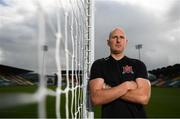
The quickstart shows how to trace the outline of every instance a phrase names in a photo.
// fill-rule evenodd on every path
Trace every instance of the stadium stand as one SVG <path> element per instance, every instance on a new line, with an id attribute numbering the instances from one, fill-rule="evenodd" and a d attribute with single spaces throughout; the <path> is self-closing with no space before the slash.
<path id="1" fill-rule="evenodd" d="M 149 75 L 149 80 L 151 81 L 151 85 L 153 86 L 166 87 L 180 87 L 180 64 L 174 64 L 176 65 L 164 67 L 149 71 L 147 72 L 150 74 L 152 75 Z"/>
<path id="2" fill-rule="evenodd" d="M 33 71 L 19 68 L 13 67 L 12 66 L 0 65 L 0 86 L 4 86 L 19 85 L 38 85 L 39 81 L 39 75 Z M 62 85 L 65 86 L 67 78 L 68 78 L 69 82 L 70 80 L 70 86 L 72 82 L 73 79 L 74 84 L 80 83 L 81 85 L 82 81 L 82 71 L 78 70 L 77 70 L 73 72 L 71 71 L 72 70 L 68 71 L 69 76 L 67 77 L 66 76 L 66 70 L 62 70 Z M 46 75 L 46 79 L 47 85 L 57 85 L 57 76 L 55 72 L 54 75 Z"/>
<path id="3" fill-rule="evenodd" d="M 17 68 L 13 67 L 4 65 L 0 65 L 0 86 L 4 86 L 15 85 L 32 85 L 34 84 L 30 81 L 21 76 L 23 74 L 28 73 L 33 71 Z"/>

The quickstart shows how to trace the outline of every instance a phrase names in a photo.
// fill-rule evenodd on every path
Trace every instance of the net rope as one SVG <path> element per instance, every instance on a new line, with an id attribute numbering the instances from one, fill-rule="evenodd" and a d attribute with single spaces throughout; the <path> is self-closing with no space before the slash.
<path id="1" fill-rule="evenodd" d="M 87 106 L 86 102 L 87 96 L 87 92 L 86 92 L 88 76 L 90 64 L 90 40 L 89 35 L 90 37 L 89 28 L 92 27 L 89 23 L 90 19 L 90 13 L 89 15 L 91 0 L 55 0 L 51 2 L 56 2 L 55 25 L 54 22 L 46 12 L 46 11 L 41 3 L 45 0 L 40 0 L 37 2 L 38 22 L 38 42 L 39 46 L 38 51 L 38 65 L 39 83 L 38 90 L 33 94 L 22 93 L 16 94 L 11 94 L 4 96 L 0 100 L 0 108 L 9 107 L 25 104 L 38 103 L 38 118 L 47 118 L 47 113 L 46 106 L 47 96 L 51 96 L 55 97 L 56 112 L 56 118 L 62 118 L 62 110 L 61 106 L 62 104 L 62 95 L 65 95 L 65 107 L 63 108 L 65 111 L 65 118 L 87 118 Z M 55 60 L 57 72 L 57 86 L 55 90 L 48 88 L 46 80 L 47 70 L 47 56 L 48 46 L 47 27 L 49 28 L 54 39 L 55 45 Z M 62 70 L 65 70 L 66 74 L 65 79 L 66 84 L 64 87 L 63 81 L 63 77 Z M 12 97 L 13 96 L 14 100 L 13 102 L 6 104 Z"/>

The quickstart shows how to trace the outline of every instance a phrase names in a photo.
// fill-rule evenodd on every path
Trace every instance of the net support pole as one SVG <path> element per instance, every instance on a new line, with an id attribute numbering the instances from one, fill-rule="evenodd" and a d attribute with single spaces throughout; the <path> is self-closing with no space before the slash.
<path id="1" fill-rule="evenodd" d="M 95 51 L 94 44 L 94 34 L 95 36 L 94 31 L 94 18 L 95 14 L 94 16 L 95 11 L 94 13 L 95 8 L 95 4 L 94 0 L 89 0 L 90 5 L 89 14 L 89 25 L 88 29 L 89 27 L 89 31 L 90 47 L 90 53 L 89 64 L 88 62 L 89 66 L 88 68 L 89 73 L 87 74 L 90 74 L 90 70 L 91 66 L 94 61 L 94 49 Z M 89 119 L 93 119 L 94 117 L 94 113 L 92 108 L 92 104 L 90 98 L 90 94 L 89 89 L 87 92 L 87 100 L 88 106 L 87 104 L 88 113 L 88 117 Z M 88 89 L 89 85 L 87 88 Z"/>
<path id="2" fill-rule="evenodd" d="M 39 44 L 38 42 L 39 47 L 38 49 L 39 53 L 38 66 L 39 82 L 39 87 L 37 92 L 38 96 L 37 99 L 38 97 L 38 117 L 41 118 L 46 118 L 46 92 L 45 94 L 46 90 L 46 76 L 45 78 L 46 70 L 46 60 L 44 59 L 46 59 L 45 55 L 46 57 L 46 53 L 48 49 L 48 48 L 46 44 L 46 35 L 45 37 L 46 32 L 45 21 L 45 16 L 41 6 L 40 5 L 41 4 L 37 4 L 39 5 L 38 9 L 39 10 L 38 15 L 38 36 Z"/>
<path id="3" fill-rule="evenodd" d="M 88 0 L 86 1 L 87 3 L 87 18 L 88 16 L 87 21 L 87 42 L 86 46 L 85 50 L 86 48 L 85 57 L 86 55 L 85 62 L 85 71 L 84 76 L 85 74 L 84 79 L 84 90 L 83 88 L 84 94 L 84 106 L 85 104 L 83 111 L 84 111 L 83 114 L 83 118 L 88 118 L 93 119 L 94 117 L 94 112 L 92 110 L 92 105 L 90 99 L 90 93 L 88 89 L 88 83 L 90 71 L 91 66 L 94 60 L 94 0 Z"/>

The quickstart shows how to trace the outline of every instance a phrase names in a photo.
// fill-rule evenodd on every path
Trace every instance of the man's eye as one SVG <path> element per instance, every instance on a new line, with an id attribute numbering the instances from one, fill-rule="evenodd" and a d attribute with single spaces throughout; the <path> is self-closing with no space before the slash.
<path id="1" fill-rule="evenodd" d="M 114 39 L 118 39 L 118 38 L 118 37 L 119 36 L 115 36 L 111 37 Z M 126 37 L 123 36 L 121 36 L 119 37 L 120 39 L 124 39 Z"/>
<path id="2" fill-rule="evenodd" d="M 124 36 L 120 36 L 121 40 L 122 39 L 126 38 Z"/>
<path id="3" fill-rule="evenodd" d="M 117 36 L 113 36 L 113 39 L 117 39 L 118 37 Z"/>

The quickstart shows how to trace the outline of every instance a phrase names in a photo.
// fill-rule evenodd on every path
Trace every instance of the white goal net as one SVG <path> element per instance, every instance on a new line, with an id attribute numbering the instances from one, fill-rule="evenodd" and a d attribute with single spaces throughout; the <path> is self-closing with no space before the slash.
<path id="1" fill-rule="evenodd" d="M 47 96 L 55 97 L 55 118 L 93 118 L 93 113 L 89 112 L 88 93 L 87 89 L 90 67 L 94 58 L 94 11 L 94 0 L 39 0 L 35 2 L 37 6 L 38 30 L 37 36 L 38 42 L 38 69 L 39 79 L 38 88 L 34 94 L 26 93 L 21 93 L 11 94 L 4 96 L 0 99 L 0 108 L 10 107 L 25 104 L 38 103 L 38 118 L 47 118 Z M 49 60 L 50 58 L 54 59 L 54 63 L 56 68 L 55 72 L 57 81 L 55 89 L 48 88 L 47 82 L 46 77 L 47 79 Z M 48 4 L 56 10 L 50 14 L 48 13 L 47 4 L 42 3 L 46 1 L 53 2 L 53 5 Z M 10 101 L 13 97 L 14 101 Z M 51 53 L 51 55 L 47 54 Z"/>

